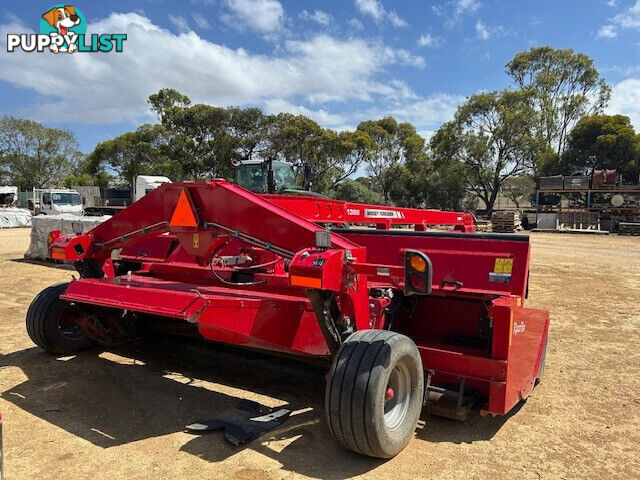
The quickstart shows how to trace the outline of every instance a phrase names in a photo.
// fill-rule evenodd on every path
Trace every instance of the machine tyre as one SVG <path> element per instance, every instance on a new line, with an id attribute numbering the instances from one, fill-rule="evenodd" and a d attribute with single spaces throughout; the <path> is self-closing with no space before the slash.
<path id="1" fill-rule="evenodd" d="M 68 282 L 56 284 L 46 288 L 37 295 L 29 306 L 26 317 L 27 332 L 32 341 L 39 347 L 48 352 L 57 355 L 72 354 L 93 347 L 96 343 L 84 334 L 80 328 L 72 322 L 70 308 L 68 303 L 60 300 L 59 296 L 65 292 L 69 284 Z"/>
<path id="2" fill-rule="evenodd" d="M 381 458 L 390 458 L 396 455 L 407 445 L 414 433 L 422 408 L 424 384 L 424 373 L 420 355 L 414 342 L 406 336 L 386 330 L 362 330 L 351 335 L 343 344 L 333 360 L 325 396 L 325 411 L 330 431 L 344 447 L 365 455 Z M 388 389 L 393 390 L 393 396 L 389 398 Z"/>

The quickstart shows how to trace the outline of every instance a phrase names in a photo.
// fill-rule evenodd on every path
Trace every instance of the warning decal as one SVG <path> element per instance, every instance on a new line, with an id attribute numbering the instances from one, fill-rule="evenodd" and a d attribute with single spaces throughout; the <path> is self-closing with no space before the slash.
<path id="1" fill-rule="evenodd" d="M 198 221 L 190 200 L 185 190 L 182 190 L 179 197 L 177 204 L 170 221 L 170 226 L 175 227 L 197 227 Z"/>
<path id="2" fill-rule="evenodd" d="M 498 273 L 511 274 L 513 266 L 513 258 L 496 258 L 494 266 L 494 273 Z"/>
<path id="3" fill-rule="evenodd" d="M 494 265 L 494 271 L 489 273 L 489 282 L 496 283 L 509 283 L 511 279 L 511 275 L 513 267 L 513 258 L 496 258 Z"/>

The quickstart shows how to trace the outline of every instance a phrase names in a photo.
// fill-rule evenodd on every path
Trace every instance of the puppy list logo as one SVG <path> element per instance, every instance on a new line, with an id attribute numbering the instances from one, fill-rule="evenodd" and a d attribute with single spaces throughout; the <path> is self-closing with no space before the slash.
<path id="1" fill-rule="evenodd" d="M 42 15 L 40 23 L 40 34 L 7 34 L 7 52 L 13 52 L 18 48 L 26 52 L 44 52 L 47 48 L 53 53 L 96 52 L 123 52 L 123 42 L 127 39 L 127 34 L 93 34 L 86 36 L 87 26 L 85 18 L 81 11 L 72 5 L 59 4 L 54 6 Z"/>

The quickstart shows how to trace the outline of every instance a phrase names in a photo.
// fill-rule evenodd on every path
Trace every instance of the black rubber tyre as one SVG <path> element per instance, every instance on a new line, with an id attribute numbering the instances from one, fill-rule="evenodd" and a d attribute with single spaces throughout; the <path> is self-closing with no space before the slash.
<path id="1" fill-rule="evenodd" d="M 351 335 L 340 348 L 333 361 L 325 395 L 325 411 L 330 431 L 344 447 L 365 455 L 381 458 L 390 458 L 396 455 L 408 444 L 414 433 L 422 408 L 424 384 L 424 372 L 418 349 L 412 340 L 401 334 L 384 330 L 362 330 Z M 386 395 L 389 388 L 394 389 L 394 396 L 390 400 Z"/>
<path id="2" fill-rule="evenodd" d="M 66 355 L 85 350 L 94 346 L 95 342 L 86 336 L 82 330 L 70 320 L 71 308 L 68 303 L 60 300 L 59 296 L 65 292 L 70 283 L 66 282 L 53 285 L 46 288 L 37 295 L 29 306 L 26 317 L 27 332 L 32 341 L 39 347 L 48 352 L 57 355 Z"/>

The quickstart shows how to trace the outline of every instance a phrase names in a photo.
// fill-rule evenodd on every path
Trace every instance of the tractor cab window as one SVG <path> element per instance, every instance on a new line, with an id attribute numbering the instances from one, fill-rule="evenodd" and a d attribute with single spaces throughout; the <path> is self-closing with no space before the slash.
<path id="1" fill-rule="evenodd" d="M 281 162 L 277 161 L 273 163 L 273 168 L 276 190 L 278 192 L 289 189 L 296 189 L 295 181 L 295 177 L 292 165 L 286 162 Z"/>
<path id="2" fill-rule="evenodd" d="M 242 187 L 255 193 L 268 193 L 268 182 L 267 167 L 262 163 L 255 163 L 253 164 L 245 164 L 238 166 L 236 174 L 236 183 Z M 280 192 L 287 189 L 295 188 L 295 177 L 292 164 L 281 161 L 273 161 L 272 166 L 276 192 Z"/>
<path id="3" fill-rule="evenodd" d="M 80 195 L 76 193 L 52 193 L 51 196 L 53 204 L 58 205 L 82 205 L 82 200 Z"/>
<path id="4" fill-rule="evenodd" d="M 240 166 L 237 168 L 236 177 L 237 184 L 250 191 L 257 193 L 267 193 L 267 178 L 266 171 L 263 171 L 263 166 L 260 164 L 246 164 Z"/>

